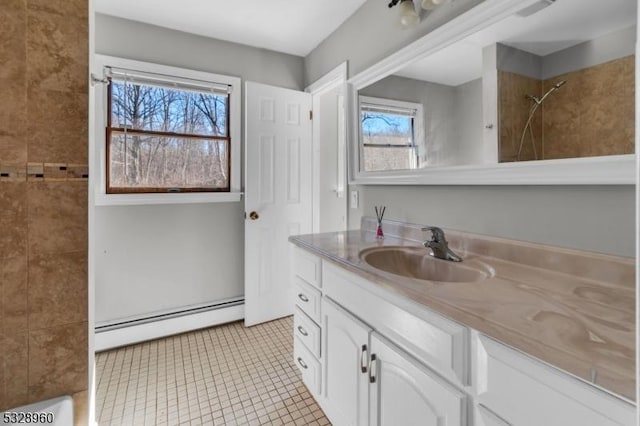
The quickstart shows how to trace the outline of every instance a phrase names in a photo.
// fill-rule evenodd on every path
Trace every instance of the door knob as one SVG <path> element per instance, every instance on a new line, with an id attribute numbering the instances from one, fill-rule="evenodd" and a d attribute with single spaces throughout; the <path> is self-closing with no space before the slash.
<path id="1" fill-rule="evenodd" d="M 251 220 L 257 220 L 259 218 L 259 214 L 255 211 L 251 211 L 253 212 L 250 212 L 249 217 Z"/>

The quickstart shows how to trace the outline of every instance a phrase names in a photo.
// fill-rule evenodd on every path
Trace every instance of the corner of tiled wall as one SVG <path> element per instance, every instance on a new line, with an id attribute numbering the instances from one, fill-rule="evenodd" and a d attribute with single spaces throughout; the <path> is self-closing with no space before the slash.
<path id="1" fill-rule="evenodd" d="M 3 0 L 0 4 L 0 82 L 0 237 L 0 410 L 44 399 L 86 391 L 88 383 L 87 216 L 88 62 L 88 0 Z"/>
<path id="2" fill-rule="evenodd" d="M 530 94 L 541 96 L 559 81 L 566 80 L 567 84 L 540 107 L 532 122 L 535 136 L 536 152 L 540 159 L 552 159 L 629 154 L 634 152 L 635 136 L 634 124 L 635 104 L 635 56 L 631 55 L 544 80 L 539 80 L 504 71 L 499 71 L 499 138 L 500 162 L 516 161 L 520 140 L 532 103 L 524 96 Z M 535 160 L 529 134 L 524 139 L 521 160 Z"/>

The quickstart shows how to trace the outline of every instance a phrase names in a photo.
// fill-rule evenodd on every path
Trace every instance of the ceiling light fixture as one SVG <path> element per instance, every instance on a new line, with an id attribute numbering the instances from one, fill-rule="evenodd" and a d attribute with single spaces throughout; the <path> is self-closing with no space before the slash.
<path id="1" fill-rule="evenodd" d="M 422 8 L 426 10 L 432 10 L 448 2 L 450 0 L 423 0 L 422 3 Z"/>
<path id="2" fill-rule="evenodd" d="M 402 28 L 407 28 L 415 26 L 420 22 L 420 18 L 415 9 L 414 4 L 412 0 L 401 0 L 399 7 L 399 21 Z"/>
<path id="3" fill-rule="evenodd" d="M 391 8 L 399 4 L 399 23 L 402 28 L 409 28 L 417 25 L 420 21 L 420 15 L 416 12 L 413 0 L 391 0 L 387 7 Z M 450 1 L 451 0 L 422 0 L 422 8 L 426 10 L 432 10 Z"/>

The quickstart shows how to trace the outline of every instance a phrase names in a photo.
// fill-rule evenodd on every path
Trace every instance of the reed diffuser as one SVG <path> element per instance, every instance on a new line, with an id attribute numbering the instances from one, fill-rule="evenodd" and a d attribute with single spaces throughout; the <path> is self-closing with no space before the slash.
<path id="1" fill-rule="evenodd" d="M 383 239 L 384 237 L 383 231 L 382 228 L 382 222 L 383 218 L 386 208 L 386 206 L 374 206 L 375 211 L 377 220 L 377 225 L 376 238 L 379 239 Z"/>

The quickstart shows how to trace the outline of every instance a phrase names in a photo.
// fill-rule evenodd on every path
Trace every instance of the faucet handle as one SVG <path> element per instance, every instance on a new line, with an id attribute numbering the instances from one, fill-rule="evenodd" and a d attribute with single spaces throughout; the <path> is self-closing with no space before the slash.
<path id="1" fill-rule="evenodd" d="M 425 231 L 430 231 L 432 234 L 432 240 L 437 242 L 444 241 L 446 242 L 444 231 L 441 228 L 433 226 L 426 226 L 428 227 L 424 227 L 420 230 Z"/>

